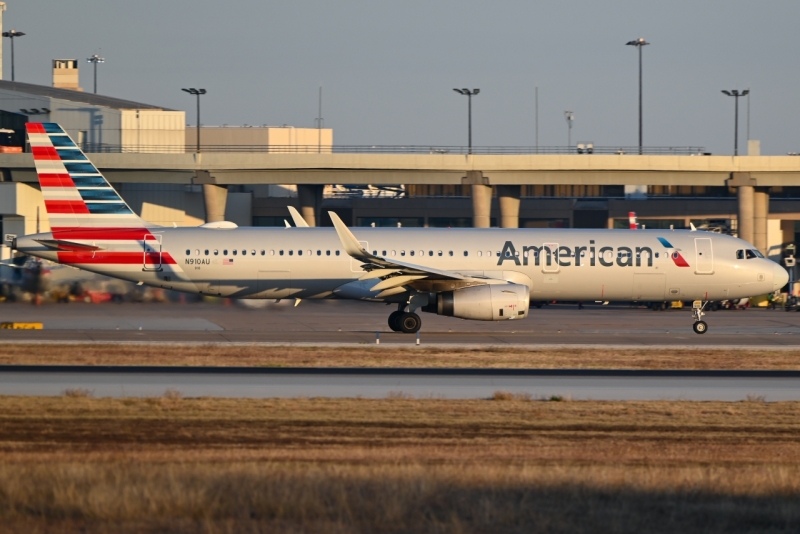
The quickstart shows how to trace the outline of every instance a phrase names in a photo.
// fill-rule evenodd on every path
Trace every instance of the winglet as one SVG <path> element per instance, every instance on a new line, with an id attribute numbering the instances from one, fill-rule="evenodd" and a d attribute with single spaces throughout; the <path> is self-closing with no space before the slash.
<path id="1" fill-rule="evenodd" d="M 693 223 L 690 222 L 690 231 L 697 231 L 697 230 Z"/>
<path id="2" fill-rule="evenodd" d="M 329 215 L 333 223 L 345 251 L 349 255 L 354 258 L 361 259 L 372 257 L 360 244 L 357 239 L 334 211 L 328 211 Z"/>
<path id="3" fill-rule="evenodd" d="M 297 210 L 297 209 L 292 206 L 287 206 L 288 209 L 294 222 L 296 227 L 309 227 L 308 223 L 305 220 Z"/>

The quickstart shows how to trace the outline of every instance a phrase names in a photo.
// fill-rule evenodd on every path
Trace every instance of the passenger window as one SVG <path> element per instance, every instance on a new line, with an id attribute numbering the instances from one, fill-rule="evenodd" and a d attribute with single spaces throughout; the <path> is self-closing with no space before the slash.
<path id="1" fill-rule="evenodd" d="M 226 249 L 224 250 L 223 251 L 223 255 L 226 256 L 228 255 L 228 250 Z"/>
<path id="2" fill-rule="evenodd" d="M 387 255 L 387 251 L 385 250 L 382 251 L 382 256 L 386 257 L 385 256 Z"/>
<path id="3" fill-rule="evenodd" d="M 395 256 L 396 255 L 396 251 L 394 250 L 391 251 L 391 256 Z"/>
<path id="4" fill-rule="evenodd" d="M 307 255 L 311 256 L 312 254 L 312 250 L 307 250 L 306 253 L 307 251 Z"/>
<path id="5" fill-rule="evenodd" d="M 217 256 L 219 253 L 218 249 L 214 249 L 213 251 L 213 255 Z"/>
<path id="6" fill-rule="evenodd" d="M 487 257 L 491 257 L 492 255 L 491 251 L 487 251 L 487 254 L 486 252 Z"/>
<path id="7" fill-rule="evenodd" d="M 429 256 L 433 256 L 434 254 L 435 253 L 431 250 L 430 252 L 429 250 Z"/>
<path id="8" fill-rule="evenodd" d="M 264 256 L 266 255 L 266 251 L 265 250 L 261 250 L 261 255 Z"/>
<path id="9" fill-rule="evenodd" d="M 450 252 L 449 250 L 449 256 L 451 256 L 451 258 L 454 254 L 455 253 L 451 250 Z"/>
<path id="10" fill-rule="evenodd" d="M 247 251 L 246 250 L 242 250 L 242 255 L 247 255 Z"/>
<path id="11" fill-rule="evenodd" d="M 331 251 L 329 250 L 327 250 L 326 253 L 327 256 L 330 256 L 331 255 Z"/>
<path id="12" fill-rule="evenodd" d="M 415 255 L 415 251 L 413 250 L 410 251 L 410 256 L 414 256 Z"/>
<path id="13" fill-rule="evenodd" d="M 403 250 L 400 251 L 400 256 L 405 256 L 405 251 Z"/>
<path id="14" fill-rule="evenodd" d="M 340 255 L 340 251 L 338 250 L 336 250 L 335 253 L 336 256 L 339 256 Z"/>
<path id="15" fill-rule="evenodd" d="M 378 251 L 376 250 L 374 250 L 373 253 L 374 256 L 377 256 L 378 255 Z"/>
<path id="16" fill-rule="evenodd" d="M 438 256 L 441 256 L 439 257 L 443 256 L 443 251 L 441 250 L 438 251 Z"/>
<path id="17" fill-rule="evenodd" d="M 209 255 L 209 250 L 207 249 L 204 251 L 204 255 L 207 256 Z"/>
<path id="18" fill-rule="evenodd" d="M 284 250 L 280 250 L 279 253 L 280 256 L 283 256 L 284 254 Z"/>
<path id="19" fill-rule="evenodd" d="M 303 251 L 302 250 L 298 250 L 298 256 L 302 256 L 303 255 Z M 291 255 L 291 252 L 290 253 Z"/>
<path id="20" fill-rule="evenodd" d="M 464 256 L 467 257 L 468 255 L 468 251 L 464 251 Z"/>
<path id="21" fill-rule="evenodd" d="M 186 251 L 186 255 L 189 256 L 191 253 L 190 249 L 187 249 Z"/>
<path id="22" fill-rule="evenodd" d="M 255 256 L 256 254 L 256 250 L 251 250 L 251 255 Z M 262 251 L 262 256 L 264 253 L 264 251 Z"/>
<path id="23" fill-rule="evenodd" d="M 232 252 L 234 256 L 238 254 L 238 251 L 234 249 Z"/>
<path id="24" fill-rule="evenodd" d="M 293 250 L 289 250 L 288 252 L 289 256 L 292 256 L 293 254 Z"/>
<path id="25" fill-rule="evenodd" d="M 420 250 L 419 253 L 420 256 L 424 256 L 424 251 L 422 250 Z"/>
<path id="26" fill-rule="evenodd" d="M 477 253 L 478 257 L 482 257 L 482 251 L 478 251 Z"/>
<path id="27" fill-rule="evenodd" d="M 658 259 L 660 257 L 660 253 L 658 252 L 655 253 L 655 258 Z"/>
<path id="28" fill-rule="evenodd" d="M 272 248 L 269 252 L 270 257 L 271 256 L 274 256 L 275 254 L 274 248 L 273 250 Z"/>
<path id="29" fill-rule="evenodd" d="M 317 250 L 317 256 L 321 256 L 322 255 L 322 251 L 321 250 Z"/>

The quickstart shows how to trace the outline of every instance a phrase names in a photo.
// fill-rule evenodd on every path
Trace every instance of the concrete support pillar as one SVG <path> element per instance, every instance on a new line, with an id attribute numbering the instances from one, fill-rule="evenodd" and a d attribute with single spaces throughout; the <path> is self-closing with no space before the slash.
<path id="1" fill-rule="evenodd" d="M 754 193 L 753 205 L 754 219 L 754 238 L 753 243 L 757 249 L 766 256 L 768 249 L 767 224 L 769 209 L 769 194 L 767 188 L 755 188 Z"/>
<path id="2" fill-rule="evenodd" d="M 750 186 L 739 186 L 737 191 L 738 201 L 738 237 L 750 243 L 754 241 L 754 204 L 753 200 L 754 194 L 754 187 Z"/>
<path id="3" fill-rule="evenodd" d="M 471 187 L 472 191 L 473 211 L 473 227 L 478 228 L 490 228 L 490 223 L 492 192 L 491 186 L 487 185 L 473 184 Z"/>
<path id="4" fill-rule="evenodd" d="M 225 215 L 227 196 L 228 191 L 227 186 L 221 186 L 213 184 L 202 184 L 206 216 L 206 222 L 217 222 L 225 220 Z"/>
<path id="5" fill-rule="evenodd" d="M 309 226 L 313 227 L 318 226 L 320 219 L 320 211 L 322 200 L 324 186 L 316 184 L 302 184 L 297 186 L 299 206 L 298 210 Z"/>
<path id="6" fill-rule="evenodd" d="M 500 213 L 500 228 L 519 228 L 519 212 L 520 204 L 521 186 L 517 185 L 497 185 L 497 193 L 499 201 Z"/>

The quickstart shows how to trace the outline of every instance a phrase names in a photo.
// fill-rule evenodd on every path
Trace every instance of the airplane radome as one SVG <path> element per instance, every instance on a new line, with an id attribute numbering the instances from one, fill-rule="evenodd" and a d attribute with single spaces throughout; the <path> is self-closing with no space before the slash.
<path id="1" fill-rule="evenodd" d="M 703 309 L 707 302 L 764 295 L 786 285 L 789 276 L 781 266 L 763 257 L 750 243 L 729 236 L 697 231 L 538 229 L 457 229 L 359 228 L 352 231 L 331 211 L 334 228 L 309 228 L 294 208 L 290 209 L 296 228 L 240 228 L 228 222 L 206 224 L 199 227 L 168 228 L 151 224 L 138 218 L 59 125 L 52 123 L 27 123 L 27 130 L 52 232 L 17 237 L 11 245 L 20 252 L 133 282 L 185 292 L 228 297 L 262 299 L 350 299 L 394 303 L 398 309 L 389 315 L 389 325 L 394 331 L 415 332 L 422 326 L 418 311 L 476 320 L 517 320 L 527 317 L 530 301 L 551 300 L 591 301 L 622 300 L 642 301 L 693 300 L 694 331 L 704 334 Z"/>

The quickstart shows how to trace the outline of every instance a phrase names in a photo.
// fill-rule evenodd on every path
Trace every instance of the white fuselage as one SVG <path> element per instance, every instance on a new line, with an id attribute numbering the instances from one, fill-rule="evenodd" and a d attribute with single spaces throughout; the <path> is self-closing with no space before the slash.
<path id="1" fill-rule="evenodd" d="M 478 278 L 501 279 L 528 285 L 531 300 L 642 300 L 719 300 L 748 297 L 769 293 L 786 284 L 786 271 L 772 261 L 759 257 L 747 258 L 737 251 L 753 250 L 752 244 L 729 236 L 697 231 L 544 229 L 455 229 L 353 228 L 353 232 L 365 250 L 379 257 Z M 359 261 L 347 255 L 334 228 L 150 228 L 161 244 L 153 241 L 109 241 L 96 244 L 101 250 L 69 253 L 51 250 L 34 240 L 52 239 L 51 233 L 19 237 L 16 247 L 22 252 L 129 281 L 181 291 L 238 298 L 330 298 L 375 299 L 379 291 L 370 290 L 379 280 L 359 280 L 365 273 Z M 417 291 L 437 292 L 462 287 L 452 281 L 424 281 L 408 284 Z M 142 252 L 142 262 L 118 261 L 119 253 Z M 394 295 L 384 300 L 396 302 L 409 296 Z"/>

